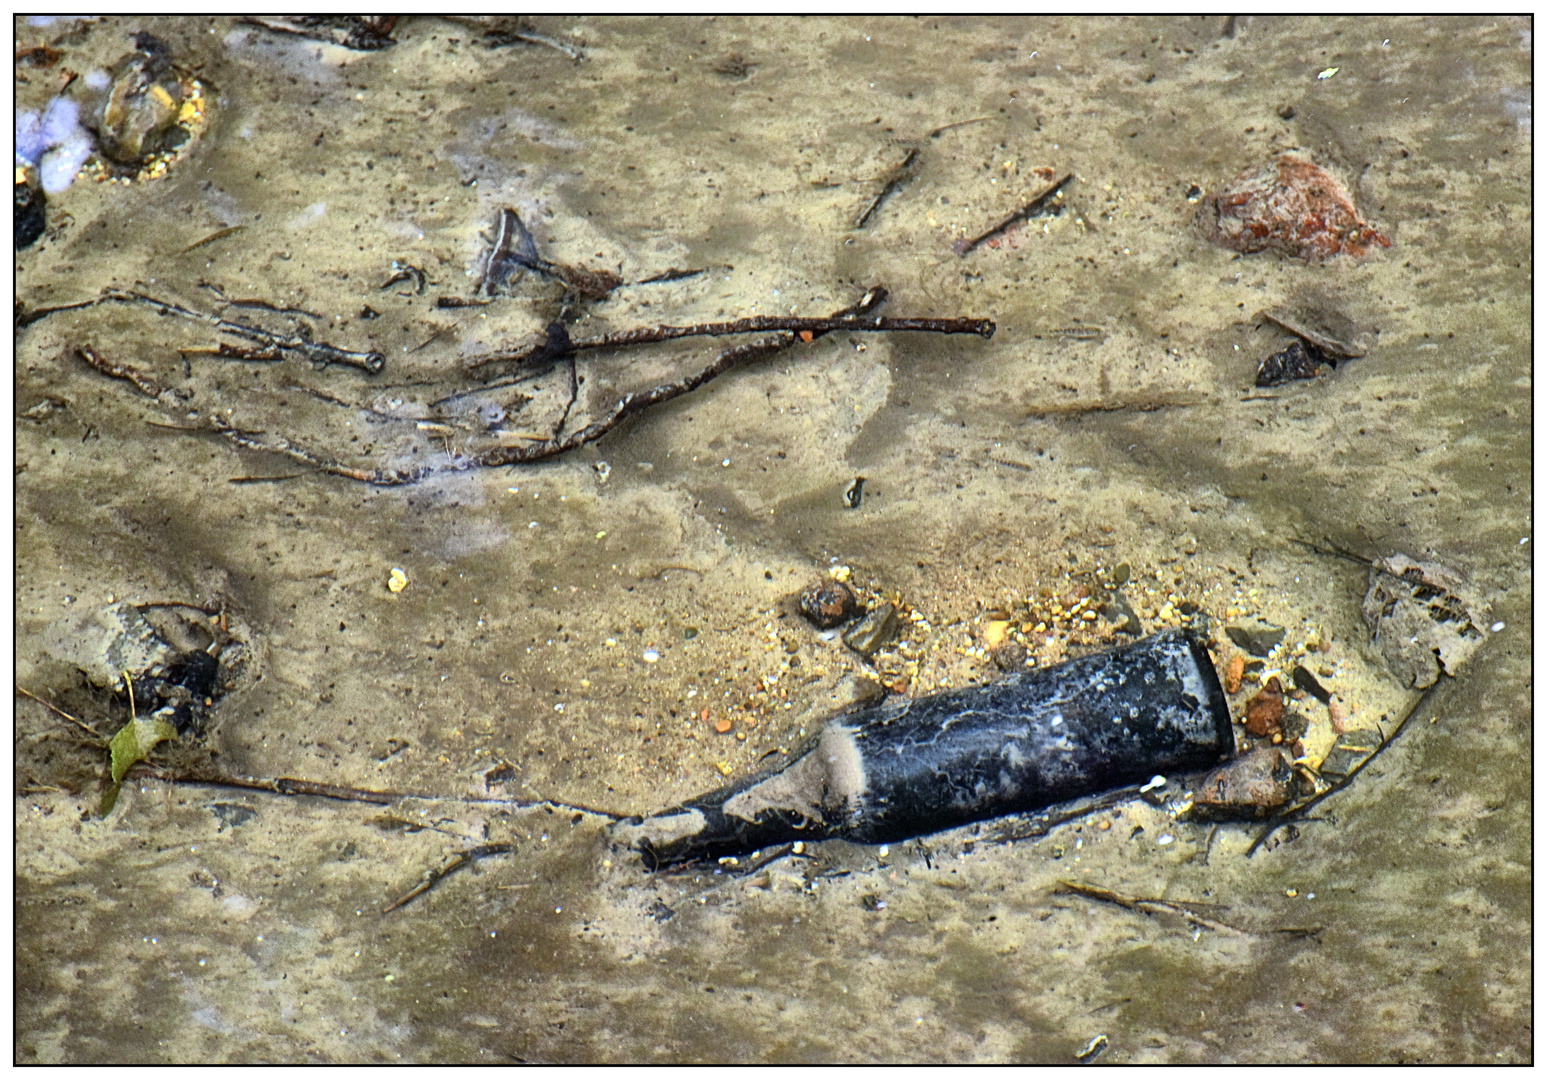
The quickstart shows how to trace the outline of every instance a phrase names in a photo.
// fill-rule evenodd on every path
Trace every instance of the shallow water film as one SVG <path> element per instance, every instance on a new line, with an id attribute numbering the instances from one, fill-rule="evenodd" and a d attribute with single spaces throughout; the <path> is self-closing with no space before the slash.
<path id="1" fill-rule="evenodd" d="M 1531 1060 L 1531 24 L 1530 19 L 571 19 L 16 20 L 16 1062 L 1526 1062 Z M 1264 821 L 1180 816 L 1176 781 L 1058 821 L 989 822 L 881 846 L 829 841 L 652 873 L 612 830 L 789 759 L 839 707 L 971 685 L 1183 626 L 1208 640 L 1242 746 L 1278 754 L 1278 785 L 1301 796 L 1353 780 L 1263 837 Z"/>

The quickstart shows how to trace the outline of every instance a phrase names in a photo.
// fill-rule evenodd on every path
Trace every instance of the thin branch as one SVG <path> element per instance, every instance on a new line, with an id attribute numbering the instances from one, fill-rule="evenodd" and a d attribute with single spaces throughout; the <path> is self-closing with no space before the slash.
<path id="1" fill-rule="evenodd" d="M 178 254 L 185 254 L 224 238 L 246 228 L 244 224 L 237 224 L 220 229 L 189 245 L 181 250 Z"/>
<path id="2" fill-rule="evenodd" d="M 378 352 L 349 350 L 312 338 L 310 329 L 304 324 L 298 325 L 294 336 L 286 337 L 252 325 L 189 309 L 174 302 L 162 300 L 135 291 L 109 288 L 94 300 L 42 308 L 27 313 L 17 308 L 16 325 L 18 329 L 58 312 L 88 307 L 103 303 L 124 303 L 150 306 L 164 316 L 175 316 L 212 325 L 221 332 L 248 339 L 262 346 L 324 366 L 337 363 L 360 368 L 372 374 L 379 373 L 385 367 L 385 356 Z M 289 309 L 270 308 L 277 311 Z"/>
<path id="3" fill-rule="evenodd" d="M 458 870 L 479 859 L 494 855 L 513 853 L 516 849 L 515 843 L 492 843 L 477 846 L 455 854 L 440 866 L 427 871 L 414 887 L 382 909 L 382 913 L 386 914 L 398 909 L 429 890 Z"/>
<path id="4" fill-rule="evenodd" d="M 860 304 L 829 317 L 755 316 L 732 321 L 675 326 L 644 327 L 566 343 L 568 351 L 578 352 L 658 343 L 698 336 L 729 336 L 754 333 L 787 332 L 815 337 L 836 331 L 865 332 L 911 331 L 950 334 L 972 333 L 989 340 L 997 328 L 992 320 L 964 318 L 933 319 L 925 318 L 860 318 L 863 314 L 885 300 L 888 292 L 879 286 L 872 289 Z M 467 366 L 472 370 L 494 363 L 507 362 L 521 363 L 557 355 L 551 341 L 545 340 L 541 345 L 523 350 L 501 350 L 472 359 Z"/>
<path id="5" fill-rule="evenodd" d="M 92 368 L 105 375 L 130 382 L 145 395 L 155 398 L 161 394 L 162 388 L 153 379 L 131 366 L 110 361 L 100 355 L 89 345 L 77 346 L 76 354 Z"/>
<path id="6" fill-rule="evenodd" d="M 909 149 L 904 159 L 885 175 L 882 188 L 853 225 L 856 230 L 863 228 L 886 199 L 912 178 L 915 172 L 915 163 L 919 156 L 919 150 L 915 147 Z"/>
<path id="7" fill-rule="evenodd" d="M 741 363 L 776 354 L 800 341 L 813 340 L 820 334 L 847 329 L 882 329 L 904 324 L 907 329 L 940 329 L 936 324 L 949 324 L 948 332 L 977 332 L 989 337 L 995 325 L 987 320 L 888 320 L 861 318 L 886 299 L 886 290 L 878 286 L 869 290 L 859 302 L 825 319 L 771 320 L 798 323 L 804 332 L 788 329 L 767 338 L 725 350 L 707 367 L 681 380 L 626 395 L 606 413 L 583 428 L 564 437 L 560 428 L 550 437 L 515 446 L 499 446 L 462 458 L 447 466 L 424 465 L 405 469 L 380 468 L 372 470 L 353 468 L 275 436 L 265 440 L 257 438 L 264 433 L 243 431 L 216 415 L 209 418 L 208 427 L 244 448 L 280 453 L 327 473 L 378 486 L 398 486 L 415 483 L 434 473 L 520 464 L 553 458 L 600 439 L 627 418 L 689 393 Z M 685 330 L 703 332 L 703 327 L 653 329 L 648 332 Z M 571 371 L 572 389 L 578 390 L 577 376 Z M 757 324 L 761 319 L 740 320 L 741 324 Z M 748 332 L 745 325 L 731 333 Z M 586 347 L 601 347 L 592 342 Z M 963 324 L 975 324 L 963 330 Z"/>
<path id="8" fill-rule="evenodd" d="M 1075 175 L 1071 173 L 1060 179 L 1030 202 L 982 234 L 971 240 L 961 240 L 953 244 L 953 249 L 959 256 L 964 257 L 981 244 L 1018 222 L 1035 216 L 1043 211 L 1047 204 Z"/>
<path id="9" fill-rule="evenodd" d="M 975 118 L 949 123 L 936 128 L 928 133 L 929 137 L 933 139 L 938 137 L 945 132 L 960 127 L 986 121 L 992 119 L 992 116 L 984 116 Z"/>
<path id="10" fill-rule="evenodd" d="M 90 737 L 94 745 L 100 746 L 105 744 L 103 738 L 87 724 L 44 699 L 17 685 L 16 692 L 39 703 L 59 716 L 77 726 Z"/>
<path id="11" fill-rule="evenodd" d="M 1157 898 L 1130 897 L 1112 890 L 1060 879 L 1058 885 L 1060 892 L 1072 893 L 1148 914 L 1153 914 L 1162 911 L 1181 915 L 1200 926 L 1216 930 L 1226 930 L 1250 936 L 1250 931 L 1200 915 L 1189 906 L 1189 902 L 1175 902 Z"/>
<path id="12" fill-rule="evenodd" d="M 1372 752 L 1355 766 L 1338 782 L 1325 791 L 1289 809 L 1282 811 L 1267 823 L 1244 854 L 1249 859 L 1255 852 L 1274 832 L 1294 818 L 1301 817 L 1317 804 L 1347 787 L 1375 758 L 1394 742 L 1410 721 L 1430 700 L 1437 690 L 1449 676 L 1442 674 L 1440 679 L 1427 688 L 1393 729 L 1375 748 Z"/>

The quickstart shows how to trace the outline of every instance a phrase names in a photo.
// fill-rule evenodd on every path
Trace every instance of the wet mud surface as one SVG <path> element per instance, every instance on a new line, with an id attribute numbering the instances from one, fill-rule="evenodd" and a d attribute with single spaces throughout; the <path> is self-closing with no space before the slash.
<path id="1" fill-rule="evenodd" d="M 16 698 L 16 1061 L 977 1061 L 1114 1062 L 1530 1060 L 1530 47 L 1528 20 L 1199 20 L 536 20 L 534 28 L 585 55 L 519 42 L 491 50 L 476 29 L 433 19 L 403 21 L 390 48 L 359 53 L 218 18 L 16 25 L 20 46 L 51 42 L 66 69 L 107 71 L 149 30 L 208 88 L 206 127 L 158 179 L 76 183 L 49 199 L 44 237 L 16 255 L 17 298 L 31 311 L 122 289 L 386 357 L 384 370 L 181 354 L 223 341 L 211 325 L 118 303 L 53 314 L 16 332 L 16 682 L 108 736 L 127 713 L 64 660 L 59 629 L 110 603 L 185 603 L 220 612 L 251 655 L 198 739 L 163 745 L 152 763 L 432 795 L 385 806 L 130 778 L 110 815 L 98 816 L 106 756 L 42 704 Z M 652 813 L 753 772 L 854 696 L 856 674 L 916 695 L 994 678 L 989 636 L 1008 622 L 1042 664 L 1129 639 L 1066 611 L 1073 589 L 1117 574 L 1146 633 L 1204 613 L 1222 665 L 1234 652 L 1222 626 L 1253 615 L 1277 624 L 1359 723 L 1389 730 L 1418 697 L 1369 641 L 1366 566 L 1330 552 L 1437 562 L 1464 578 L 1489 620 L 1479 648 L 1356 782 L 1246 858 L 1258 825 L 1179 823 L 1137 800 L 1015 843 L 983 825 L 881 848 L 830 842 L 740 876 L 712 868 L 653 875 L 608 842 L 603 813 Z M 459 461 L 471 428 L 419 426 L 430 401 L 469 385 L 468 358 L 537 341 L 564 308 L 563 285 L 526 273 L 484 307 L 438 308 L 437 297 L 471 297 L 501 208 L 516 208 L 547 258 L 617 274 L 630 284 L 572 307 L 574 337 L 661 323 L 832 313 L 882 282 L 889 316 L 993 318 L 994 338 L 834 333 L 734 371 L 562 458 L 512 469 L 444 470 L 414 486 L 373 488 L 195 429 L 210 417 L 323 450 L 357 468 Z M 1202 195 L 1288 151 L 1330 170 L 1392 247 L 1318 263 L 1212 246 L 1194 224 Z M 906 605 L 902 639 L 866 662 L 797 614 L 795 594 L 841 566 L 866 601 Z M 687 341 L 584 359 L 574 417 L 707 365 L 718 346 Z M 1263 310 L 1334 312 L 1365 354 L 1271 389 L 1254 386 L 1259 363 L 1290 340 Z M 569 373 L 561 363 L 506 391 L 506 430 L 546 432 L 564 409 Z M 1072 171 L 1057 214 L 1033 217 L 961 256 L 953 252 Z M 508 843 L 394 912 L 381 910 L 461 849 Z M 1061 880 L 1189 907 L 1130 909 L 1059 890 Z M 17 107 L 42 110 L 61 79 L 22 65 Z M 80 347 L 151 376 L 159 397 L 82 361 Z M 859 230 L 854 225 L 913 146 L 918 160 Z M 397 260 L 426 275 L 389 286 Z M 246 297 L 313 314 L 238 308 Z M 1293 702 L 1329 732 L 1325 705 Z M 674 268 L 704 275 L 642 284 Z"/>

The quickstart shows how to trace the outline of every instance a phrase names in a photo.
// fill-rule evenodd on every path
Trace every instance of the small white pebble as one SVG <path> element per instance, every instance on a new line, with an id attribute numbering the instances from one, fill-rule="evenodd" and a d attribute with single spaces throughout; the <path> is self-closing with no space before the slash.
<path id="1" fill-rule="evenodd" d="M 1501 621 L 1493 623 L 1490 628 L 1491 632 L 1496 633 L 1502 632 L 1505 628 L 1505 623 Z"/>
<path id="2" fill-rule="evenodd" d="M 647 663 L 656 663 L 660 658 L 659 653 L 653 649 L 646 649 L 643 654 L 643 660 Z"/>
<path id="3" fill-rule="evenodd" d="M 1175 838 L 1169 834 L 1162 834 L 1157 839 L 1157 844 L 1161 846 L 1165 846 L 1174 842 Z"/>
<path id="4" fill-rule="evenodd" d="M 721 461 L 722 467 L 729 467 L 731 464 L 731 459 L 727 458 Z"/>

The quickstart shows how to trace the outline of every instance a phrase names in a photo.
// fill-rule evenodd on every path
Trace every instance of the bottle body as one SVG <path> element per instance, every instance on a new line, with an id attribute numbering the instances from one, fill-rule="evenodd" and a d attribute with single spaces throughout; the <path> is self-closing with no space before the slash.
<path id="1" fill-rule="evenodd" d="M 894 698 L 832 717 L 789 765 L 698 797 L 652 818 L 630 820 L 615 827 L 617 838 L 639 849 L 651 866 L 741 854 L 778 843 L 839 837 L 866 844 L 891 842 L 1012 813 L 1031 811 L 1163 774 L 1204 770 L 1235 751 L 1228 708 L 1211 660 L 1201 644 L 1182 631 L 1168 631 L 1115 650 L 1008 677 L 1004 680 L 915 699 Z"/>

